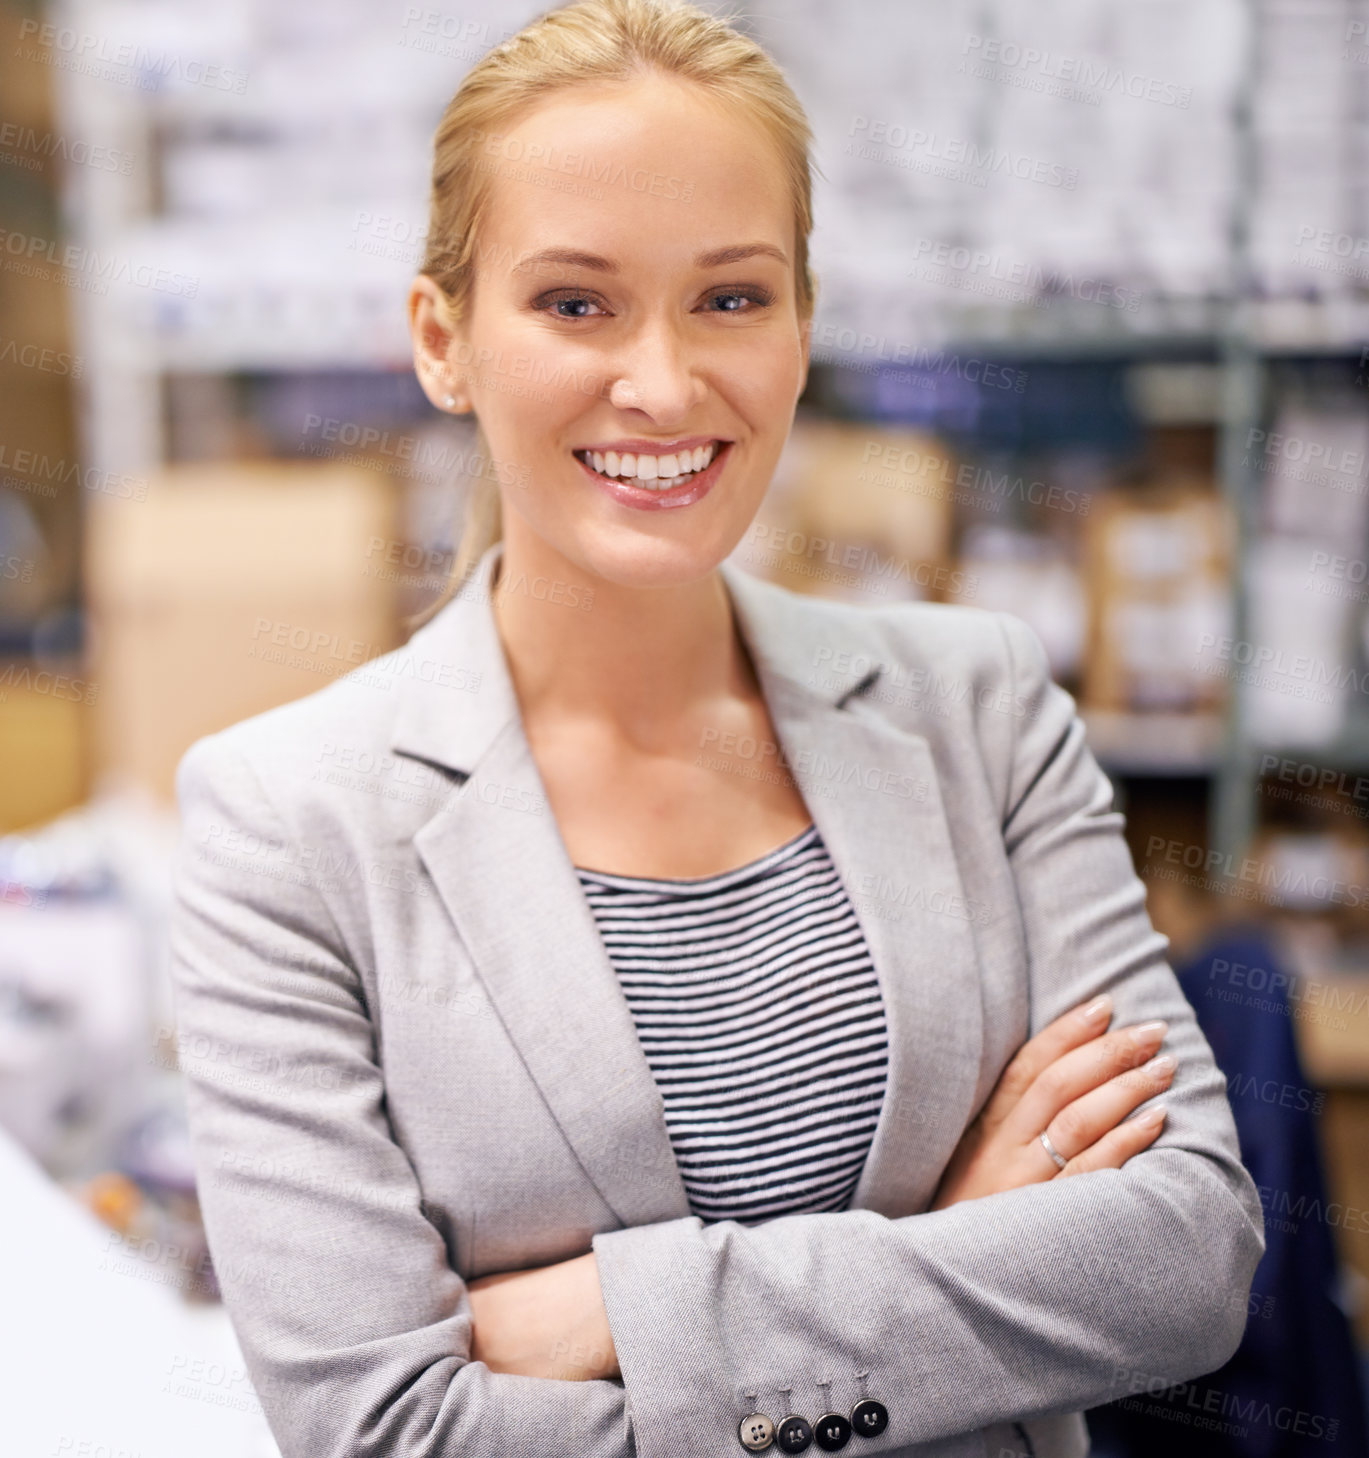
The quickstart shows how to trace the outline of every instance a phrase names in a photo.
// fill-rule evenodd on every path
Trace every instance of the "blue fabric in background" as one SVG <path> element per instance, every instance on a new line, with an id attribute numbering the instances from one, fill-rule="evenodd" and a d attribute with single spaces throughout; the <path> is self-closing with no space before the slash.
<path id="1" fill-rule="evenodd" d="M 1256 927 L 1224 929 L 1189 965 L 1175 969 L 1227 1083 L 1244 1161 L 1259 1189 L 1265 1212 L 1267 1250 L 1254 1276 L 1243 1343 L 1225 1366 L 1156 1396 L 1143 1392 L 1088 1412 L 1093 1458 L 1229 1458 L 1369 1458 L 1369 1432 L 1358 1357 L 1349 1320 L 1337 1301 L 1338 1265 L 1334 1224 L 1345 1215 L 1326 1193 L 1320 1149 L 1320 1121 L 1325 1095 L 1308 1085 L 1299 1062 L 1288 975 L 1271 940 Z"/>

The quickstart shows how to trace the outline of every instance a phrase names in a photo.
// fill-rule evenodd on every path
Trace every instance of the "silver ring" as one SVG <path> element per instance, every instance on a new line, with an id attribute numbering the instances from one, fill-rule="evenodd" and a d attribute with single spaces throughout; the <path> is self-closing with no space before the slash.
<path id="1" fill-rule="evenodd" d="M 1050 1140 L 1046 1131 L 1042 1131 L 1039 1137 L 1042 1144 L 1049 1156 L 1060 1170 L 1066 1169 L 1068 1161 L 1059 1154 Z"/>

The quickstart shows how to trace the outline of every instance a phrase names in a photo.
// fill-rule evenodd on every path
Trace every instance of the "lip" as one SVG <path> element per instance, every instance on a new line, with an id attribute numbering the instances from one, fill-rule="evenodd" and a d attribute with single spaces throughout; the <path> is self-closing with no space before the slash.
<path id="1" fill-rule="evenodd" d="M 627 438 L 607 443 L 576 446 L 571 449 L 604 453 L 612 451 L 622 454 L 665 456 L 711 444 L 716 441 L 726 446 L 732 442 L 721 437 L 698 435 L 669 442 L 656 442 L 639 438 Z"/>
<path id="2" fill-rule="evenodd" d="M 602 477 L 577 456 L 572 457 L 593 483 L 608 496 L 621 505 L 638 510 L 661 510 L 689 506 L 706 496 L 720 475 L 723 465 L 730 456 L 732 441 L 720 442 L 720 448 L 706 469 L 677 486 L 666 490 L 656 490 L 628 485 L 620 478 Z M 709 437 L 699 439 L 699 444 L 706 444 L 719 438 Z"/>

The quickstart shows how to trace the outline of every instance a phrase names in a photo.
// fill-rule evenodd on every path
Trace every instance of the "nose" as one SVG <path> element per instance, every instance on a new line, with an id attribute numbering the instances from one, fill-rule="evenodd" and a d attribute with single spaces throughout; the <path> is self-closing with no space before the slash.
<path id="1" fill-rule="evenodd" d="M 619 409 L 640 411 L 662 427 L 687 419 L 706 398 L 706 385 L 698 370 L 691 346 L 663 319 L 643 325 L 617 354 L 610 371 L 613 381 L 609 391 L 609 402 Z"/>

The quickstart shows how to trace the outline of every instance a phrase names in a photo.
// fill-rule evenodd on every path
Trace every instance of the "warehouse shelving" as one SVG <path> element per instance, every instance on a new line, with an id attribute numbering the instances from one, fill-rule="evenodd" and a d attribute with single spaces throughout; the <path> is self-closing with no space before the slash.
<path id="1" fill-rule="evenodd" d="M 401 303 L 416 261 L 427 203 L 417 170 L 380 182 L 364 204 L 355 190 L 328 201 L 256 198 L 247 158 L 242 216 L 159 217 L 168 143 L 191 138 L 195 144 L 174 173 L 184 190 L 196 164 L 212 163 L 234 140 L 277 131 L 291 82 L 253 67 L 249 46 L 259 7 L 244 2 L 222 11 L 208 40 L 216 60 L 251 74 L 243 92 L 209 88 L 96 85 L 72 72 L 58 76 L 69 131 L 103 137 L 143 162 L 131 178 L 78 168 L 69 179 L 67 209 L 74 235 L 100 255 L 153 264 L 198 283 L 194 293 L 150 288 L 72 292 L 84 358 L 84 459 L 98 468 L 138 474 L 154 471 L 168 455 L 162 406 L 171 374 L 405 369 L 410 356 Z M 1116 310 L 1058 295 L 1045 308 L 944 297 L 916 335 L 919 346 L 1025 361 L 1210 362 L 1222 371 L 1219 480 L 1235 514 L 1239 544 L 1232 600 L 1233 633 L 1240 638 L 1249 624 L 1247 562 L 1258 478 L 1243 444 L 1268 413 L 1271 362 L 1300 356 L 1357 357 L 1369 341 L 1369 299 L 1362 290 L 1268 296 L 1261 274 L 1270 256 L 1270 198 L 1262 189 L 1261 89 L 1271 40 L 1297 13 L 1271 0 L 1248 6 L 1210 0 L 1208 10 L 1238 44 L 1228 109 L 1233 163 L 1223 263 L 1194 265 L 1194 277 L 1221 277 L 1221 291 L 1173 293 L 1135 246 L 1123 281 L 1142 292 L 1138 310 Z M 1114 772 L 1205 775 L 1210 779 L 1212 843 L 1227 852 L 1247 843 L 1254 824 L 1255 784 L 1261 748 L 1250 741 L 1242 693 L 1234 693 L 1224 724 L 1126 722 L 1092 716 L 1099 755 Z M 333 29 L 377 27 L 375 107 L 400 106 L 414 159 L 425 160 L 427 138 L 465 63 L 435 61 L 404 45 L 400 7 L 340 7 Z M 990 141 L 1021 98 L 1012 90 L 943 76 L 937 82 L 967 136 Z M 974 189 L 945 187 L 927 193 L 947 239 L 972 238 Z M 745 8 L 783 62 L 806 33 L 787 11 L 773 17 L 757 2 Z M 95 0 L 61 0 L 56 18 L 80 33 L 104 34 L 109 9 Z M 292 107 L 342 105 L 324 67 L 313 68 Z M 873 238 L 859 265 L 875 277 L 898 276 L 897 247 Z M 819 135 L 839 136 L 843 124 L 822 87 L 806 95 Z M 1362 1 L 1319 2 L 1301 12 L 1320 27 L 1367 10 Z M 1011 10 L 989 3 L 972 8 L 975 24 L 986 36 L 1015 24 Z M 490 4 L 467 6 L 462 13 L 505 32 L 524 18 Z M 855 300 L 857 286 L 834 258 L 827 292 Z M 1348 735 L 1326 755 L 1356 762 L 1369 737 Z M 1369 234 L 1362 197 L 1336 227 Z M 833 207 L 828 224 L 849 231 L 863 213 Z M 1174 135 L 1175 117 L 1157 111 L 1136 116 L 1138 129 L 1162 122 Z M 1215 102 L 1179 122 L 1212 130 Z M 1345 87 L 1363 98 L 1369 67 L 1360 67 Z M 898 178 L 883 168 L 873 190 L 893 190 Z M 866 323 L 885 315 L 867 299 Z M 848 362 L 868 369 L 871 357 L 855 354 Z M 1077 121 L 1090 124 L 1095 113 L 1078 107 Z M 791 70 L 803 93 L 803 64 Z M 1331 275 L 1307 273 L 1320 287 Z"/>
<path id="2" fill-rule="evenodd" d="M 1274 28 L 1299 14 L 1274 0 L 1262 0 L 1244 9 L 1240 54 L 1231 101 L 1234 173 L 1226 232 L 1225 293 L 1206 296 L 1144 296 L 1137 311 L 1116 311 L 1054 298 L 1048 308 L 992 306 L 944 309 L 933 349 L 1023 364 L 1048 361 L 1211 362 L 1220 370 L 1221 397 L 1217 420 L 1219 486 L 1231 508 L 1236 537 L 1231 588 L 1231 636 L 1239 643 L 1249 638 L 1251 584 L 1248 568 L 1262 481 L 1249 449 L 1251 432 L 1269 426 L 1272 365 L 1282 360 L 1350 359 L 1369 366 L 1369 294 L 1339 292 L 1268 295 L 1255 250 L 1262 177 L 1258 115 Z M 1208 782 L 1210 846 L 1224 856 L 1237 856 L 1248 846 L 1257 824 L 1256 797 L 1260 762 L 1270 752 L 1369 770 L 1369 723 L 1355 720 L 1330 744 L 1274 745 L 1253 738 L 1244 688 L 1234 683 L 1224 716 L 1086 714 L 1094 749 L 1108 770 L 1118 776 L 1191 776 Z M 1367 12 L 1364 4 L 1316 5 L 1302 12 L 1311 21 L 1344 23 Z M 1344 225 L 1369 240 L 1369 211 L 1362 196 Z M 1361 124 L 1369 113 L 1369 67 L 1353 84 Z M 864 368 L 862 356 L 853 353 L 850 364 Z"/>

